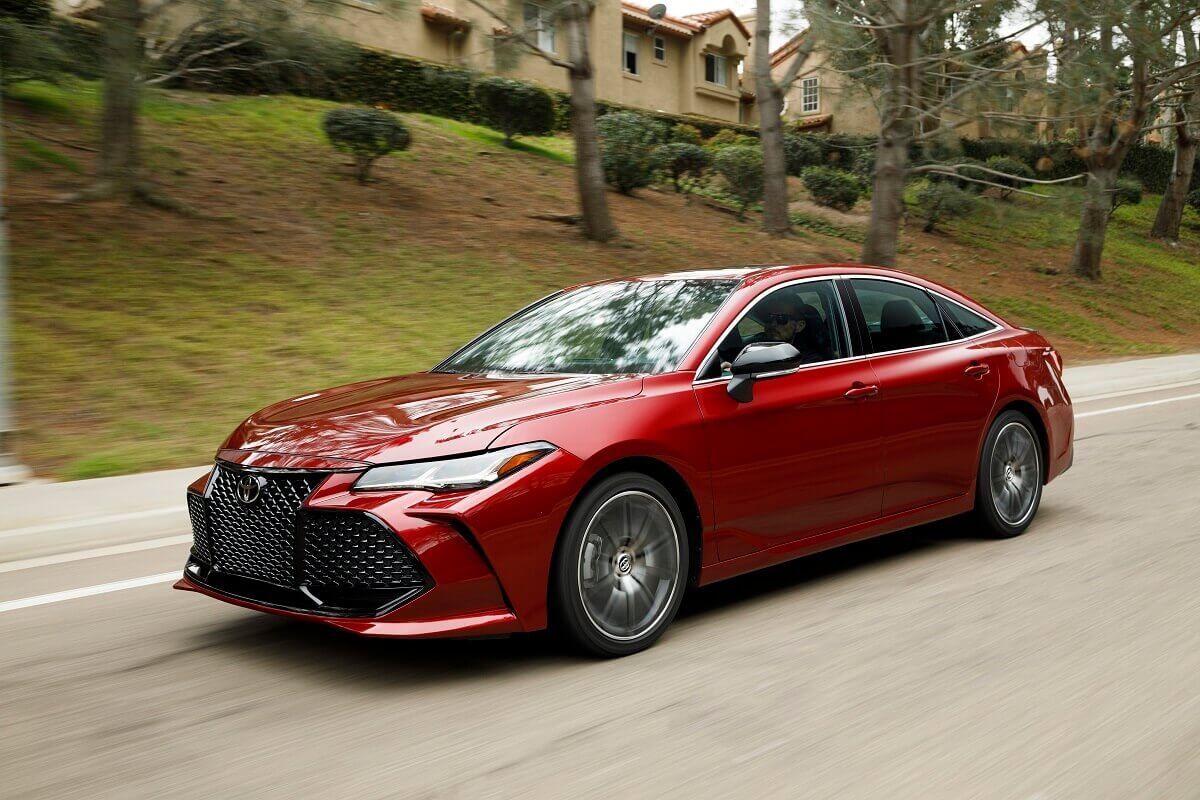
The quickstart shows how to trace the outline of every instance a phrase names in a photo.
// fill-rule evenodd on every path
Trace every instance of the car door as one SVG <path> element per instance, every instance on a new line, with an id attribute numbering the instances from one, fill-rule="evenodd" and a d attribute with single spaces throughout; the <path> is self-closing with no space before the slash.
<path id="1" fill-rule="evenodd" d="M 960 496 L 969 492 L 976 473 L 979 444 L 998 391 L 1000 371 L 1006 354 L 1003 346 L 976 335 L 965 338 L 952 320 L 945 320 L 934 296 L 920 286 L 893 279 L 856 277 L 849 280 L 873 352 L 870 360 L 879 386 L 882 417 L 883 495 L 882 512 L 885 516 Z"/>
<path id="2" fill-rule="evenodd" d="M 882 473 L 878 455 L 881 436 L 880 404 L 870 361 L 854 356 L 841 302 L 833 279 L 799 281 L 772 289 L 751 303 L 698 373 L 694 391 L 701 412 L 710 459 L 712 491 L 718 528 L 717 553 L 723 560 L 879 517 Z M 784 374 L 754 381 L 752 400 L 738 403 L 727 391 L 728 370 L 722 371 L 747 341 L 766 341 L 761 310 L 772 302 L 771 294 L 790 291 L 804 303 L 817 342 L 809 362 Z"/>

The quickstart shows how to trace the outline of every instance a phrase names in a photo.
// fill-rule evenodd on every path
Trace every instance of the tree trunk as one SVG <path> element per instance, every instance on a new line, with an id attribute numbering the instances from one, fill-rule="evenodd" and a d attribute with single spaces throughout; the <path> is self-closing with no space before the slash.
<path id="1" fill-rule="evenodd" d="M 131 199 L 137 194 L 140 171 L 140 149 L 138 129 L 138 75 L 141 56 L 139 31 L 141 20 L 140 0 L 106 0 L 101 10 L 105 51 L 105 62 L 100 152 L 98 159 L 98 183 L 92 193 Z"/>
<path id="2" fill-rule="evenodd" d="M 877 144 L 875 171 L 871 208 L 861 260 L 865 264 L 888 267 L 895 266 L 898 246 L 899 226 L 904 213 L 903 192 L 907 169 L 908 137 L 895 135 L 886 131 Z"/>
<path id="3" fill-rule="evenodd" d="M 771 18 L 771 0 L 757 0 L 754 75 L 759 107 L 761 144 L 763 156 L 764 182 L 763 207 L 763 229 L 771 235 L 782 236 L 790 232 L 790 218 L 788 212 L 787 172 L 781 116 L 783 99 L 781 87 L 776 84 L 770 73 L 770 53 L 769 42 Z"/>
<path id="4" fill-rule="evenodd" d="M 588 11 L 579 0 L 575 0 L 564 7 L 562 17 L 567 35 L 568 59 L 572 65 L 568 71 L 569 79 L 572 132 L 575 140 L 575 170 L 580 202 L 584 235 L 593 241 L 606 242 L 618 235 L 609 211 L 596 125 L 594 78 L 587 43 L 587 25 Z"/>
<path id="5" fill-rule="evenodd" d="M 1085 198 L 1083 204 L 1079 229 L 1073 255 L 1071 269 L 1074 275 L 1092 280 L 1101 279 L 1101 260 L 1117 177 L 1118 170 L 1114 167 L 1093 168 L 1088 174 Z"/>
<path id="6" fill-rule="evenodd" d="M 1150 233 L 1152 237 L 1178 243 L 1180 227 L 1197 155 L 1198 143 L 1187 123 L 1187 119 L 1183 109 L 1179 107 L 1176 111 L 1176 120 L 1182 122 L 1178 130 L 1171 180 L 1162 198 Z"/>

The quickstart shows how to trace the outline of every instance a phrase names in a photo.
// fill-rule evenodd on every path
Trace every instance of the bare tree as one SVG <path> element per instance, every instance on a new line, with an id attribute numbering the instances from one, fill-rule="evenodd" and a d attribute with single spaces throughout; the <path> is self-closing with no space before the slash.
<path id="1" fill-rule="evenodd" d="M 1081 98 L 1090 108 L 1088 127 L 1079 132 L 1081 142 L 1076 152 L 1089 169 L 1078 232 L 1070 268 L 1075 275 L 1094 280 L 1101 278 L 1101 260 L 1119 172 L 1132 145 L 1144 135 L 1154 101 L 1173 85 L 1190 79 L 1200 68 L 1200 63 L 1193 61 L 1177 65 L 1171 45 L 1173 33 L 1200 13 L 1191 3 L 1174 5 L 1138 0 L 1131 6 L 1124 0 L 1086 0 L 1082 2 L 1053 1 L 1056 13 L 1048 19 L 1052 29 L 1061 24 L 1060 38 L 1070 34 L 1060 49 L 1060 74 L 1055 90 Z"/>
<path id="2" fill-rule="evenodd" d="M 571 112 L 571 124 L 575 145 L 575 173 L 584 234 L 589 239 L 601 242 L 610 241 L 618 234 L 609 211 L 596 124 L 596 112 L 593 68 L 588 46 L 590 22 L 594 9 L 593 0 L 562 0 L 552 10 L 554 19 L 561 23 L 565 33 L 566 55 L 562 58 L 539 47 L 536 40 L 537 30 L 515 25 L 481 0 L 468 0 L 501 25 L 504 32 L 498 36 L 498 46 L 514 47 L 543 59 L 567 71 Z"/>
<path id="3" fill-rule="evenodd" d="M 313 57 L 321 43 L 334 42 L 321 28 L 337 10 L 335 0 L 259 0 L 253 3 L 239 3 L 226 0 L 104 0 L 92 12 L 101 24 L 104 46 L 103 98 L 101 117 L 101 138 L 95 183 L 68 199 L 79 200 L 114 198 L 177 207 L 177 203 L 155 191 L 142 172 L 139 117 L 140 92 L 143 86 L 163 84 L 193 76 L 235 71 L 257 71 L 284 61 L 300 64 L 295 52 L 300 47 L 305 57 Z M 242 60 L 228 58 L 238 50 L 250 54 Z M 399 0 L 387 0 L 385 7 Z M 179 11 L 179 19 L 169 16 Z"/>
<path id="4" fill-rule="evenodd" d="M 1012 75 L 1020 66 L 1041 55 L 1039 49 L 1012 48 L 1016 36 L 1035 26 L 1035 22 L 1003 35 L 995 32 L 1003 12 L 1014 6 L 1014 0 L 823 0 L 808 7 L 808 19 L 835 66 L 876 93 L 880 116 L 871 210 L 861 261 L 890 267 L 896 260 L 899 231 L 904 212 L 903 189 L 912 170 L 908 153 L 916 145 L 947 134 L 972 120 L 968 113 L 950 125 L 943 124 L 947 112 L 972 105 L 987 87 Z M 954 173 L 956 168 L 946 165 L 923 165 L 920 171 Z"/>
<path id="5" fill-rule="evenodd" d="M 803 37 L 793 58 L 783 75 L 777 81 L 771 73 L 771 57 L 770 38 L 772 15 L 770 0 L 757 0 L 755 24 L 755 57 L 753 67 L 759 115 L 760 138 L 763 151 L 764 184 L 763 203 L 763 229 L 773 235 L 785 235 L 792 230 L 788 210 L 787 175 L 782 118 L 784 97 L 796 80 L 800 71 L 813 48 L 814 36 Z"/>
<path id="6" fill-rule="evenodd" d="M 1174 155 L 1171 179 L 1160 203 L 1151 230 L 1152 237 L 1174 242 L 1179 240 L 1179 232 L 1188 192 L 1191 183 L 1200 142 L 1200 70 L 1173 88 L 1177 95 L 1164 101 L 1173 120 L 1167 129 L 1174 133 Z M 1200 33 L 1196 32 L 1194 21 L 1190 20 L 1180 26 L 1184 63 L 1200 61 Z"/>

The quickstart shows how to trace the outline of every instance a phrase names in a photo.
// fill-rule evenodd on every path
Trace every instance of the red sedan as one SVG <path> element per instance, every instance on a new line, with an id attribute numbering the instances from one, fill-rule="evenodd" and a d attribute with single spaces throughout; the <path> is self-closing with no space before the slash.
<path id="1" fill-rule="evenodd" d="M 195 541 L 179 587 L 253 609 L 313 620 L 365 635 L 409 637 L 511 634 L 556 626 L 587 651 L 610 656 L 634 653 L 658 640 L 677 612 L 685 590 L 823 549 L 968 512 L 983 532 L 1003 538 L 1023 533 L 1037 512 L 1043 486 L 1071 465 L 1073 416 L 1058 354 L 1040 334 L 1013 326 L 952 289 L 896 271 L 845 264 L 698 271 L 592 283 L 553 294 L 503 321 L 427 372 L 373 380 L 306 394 L 265 408 L 241 424 L 219 450 L 213 471 L 187 488 Z"/>

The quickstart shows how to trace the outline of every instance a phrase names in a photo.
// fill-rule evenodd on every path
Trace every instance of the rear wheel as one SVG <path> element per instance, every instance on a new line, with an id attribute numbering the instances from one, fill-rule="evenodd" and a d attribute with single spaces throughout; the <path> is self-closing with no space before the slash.
<path id="1" fill-rule="evenodd" d="M 688 546 L 682 514 L 670 492 L 658 481 L 638 473 L 622 473 L 605 479 L 587 491 L 569 517 L 555 558 L 554 593 L 557 622 L 572 641 L 592 654 L 609 657 L 633 654 L 654 644 L 678 612 L 688 571 Z"/>
<path id="2" fill-rule="evenodd" d="M 1012 537 L 1024 532 L 1036 514 L 1040 501 L 1044 479 L 1043 459 L 1037 434 L 1026 416 L 1017 411 L 1005 411 L 992 423 L 981 454 L 977 483 L 975 515 L 987 532 L 998 539 Z"/>

